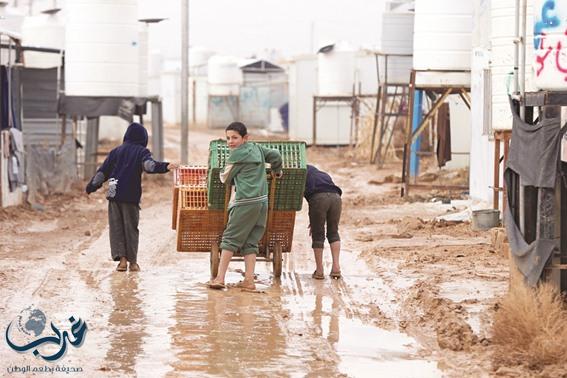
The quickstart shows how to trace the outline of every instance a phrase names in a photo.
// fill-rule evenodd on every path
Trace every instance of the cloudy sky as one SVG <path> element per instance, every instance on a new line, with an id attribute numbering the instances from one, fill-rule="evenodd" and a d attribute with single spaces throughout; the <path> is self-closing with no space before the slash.
<path id="1" fill-rule="evenodd" d="M 344 40 L 352 42 L 357 45 L 372 46 L 378 43 L 380 28 L 380 15 L 384 5 L 384 0 L 219 0 L 190 0 L 190 45 L 209 48 L 220 53 L 241 56 L 259 55 L 272 49 L 278 50 L 286 57 L 309 52 L 311 48 L 332 40 Z M 180 0 L 140 0 L 140 17 L 161 17 L 169 19 L 160 24 L 151 26 L 150 33 L 150 49 L 160 49 L 166 58 L 174 59 L 180 56 Z"/>

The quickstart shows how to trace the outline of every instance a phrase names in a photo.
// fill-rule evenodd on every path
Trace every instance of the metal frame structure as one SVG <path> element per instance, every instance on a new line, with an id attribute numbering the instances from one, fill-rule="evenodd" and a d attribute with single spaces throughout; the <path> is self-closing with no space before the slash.
<path id="1" fill-rule="evenodd" d="M 4 181 L 5 172 L 3 170 L 7 160 L 3 155 L 0 155 L 0 208 L 22 204 L 23 194 L 20 188 L 12 193 L 8 188 L 8 180 Z M 7 43 L 0 43 L 0 51 L 4 49 L 8 49 L 8 60 L 7 64 L 9 67 L 10 64 L 12 49 L 15 53 L 14 63 L 20 63 L 23 59 L 23 49 L 22 49 L 20 37 L 14 33 L 0 29 L 0 41 L 4 37 L 8 38 Z M 11 110 L 11 100 L 12 96 L 10 88 L 8 91 L 8 97 L 9 107 Z M 0 140 L 0 153 L 5 153 L 2 151 L 4 142 Z M 2 61 L 0 64 L 4 64 Z"/>
<path id="2" fill-rule="evenodd" d="M 500 164 L 502 160 L 504 168 L 508 159 L 510 142 L 512 133 L 511 130 L 496 130 L 494 133 L 494 163 L 493 161 L 494 169 L 493 196 L 493 209 L 499 209 L 499 201 L 500 193 L 503 192 L 503 209 L 506 209 L 506 200 L 507 196 L 505 184 L 500 185 Z M 503 158 L 500 157 L 501 144 L 503 144 Z"/>
<path id="3" fill-rule="evenodd" d="M 313 104 L 312 113 L 313 117 L 312 124 L 312 146 L 317 146 L 317 112 L 329 103 L 346 103 L 350 105 L 351 109 L 351 127 L 349 145 L 354 146 L 357 142 L 358 131 L 359 125 L 360 105 L 369 99 L 375 99 L 377 95 L 363 94 L 354 94 L 351 96 L 313 96 Z"/>
<path id="4" fill-rule="evenodd" d="M 151 103 L 151 128 L 152 132 L 151 136 L 152 154 L 156 160 L 161 161 L 164 159 L 163 111 L 161 96 L 152 96 L 145 99 Z M 100 117 L 87 117 L 87 130 L 85 146 L 84 161 L 84 168 L 83 173 L 85 178 L 91 177 L 96 173 L 98 152 L 99 127 Z M 62 129 L 65 130 L 67 116 L 64 114 L 60 114 L 62 121 Z M 73 131 L 77 130 L 77 117 L 73 117 Z M 139 113 L 140 122 L 143 126 L 143 116 Z"/>
<path id="5" fill-rule="evenodd" d="M 404 150 L 402 166 L 402 178 L 403 186 L 401 190 L 401 196 L 408 196 L 410 188 L 435 189 L 460 190 L 468 189 L 468 186 L 429 185 L 417 183 L 417 177 L 414 178 L 414 182 L 410 184 L 410 159 L 412 151 L 412 145 L 426 128 L 429 122 L 436 114 L 449 95 L 454 94 L 458 94 L 470 110 L 471 106 L 471 100 L 469 96 L 470 86 L 456 85 L 441 85 L 437 86 L 421 85 L 416 85 L 416 76 L 420 73 L 468 73 L 471 71 L 465 70 L 412 70 L 410 75 L 408 112 L 406 128 L 406 142 L 404 146 Z M 415 130 L 413 130 L 413 123 L 415 95 L 415 90 L 421 90 L 439 96 L 433 102 L 430 109 Z"/>
<path id="6" fill-rule="evenodd" d="M 404 115 L 402 112 L 402 105 L 403 99 L 409 97 L 409 84 L 395 83 L 390 83 L 388 76 L 388 62 L 391 57 L 406 58 L 413 57 L 413 54 L 389 54 L 375 53 L 378 83 L 379 83 L 377 96 L 376 107 L 374 118 L 370 154 L 370 163 L 376 163 L 381 168 L 384 162 L 385 156 L 390 145 L 394 134 L 397 121 L 399 117 Z M 380 68 L 379 57 L 384 57 L 384 80 L 380 82 Z M 389 124 L 391 117 L 394 117 L 394 123 L 388 136 L 386 137 Z M 398 96 L 402 98 L 398 106 L 397 112 L 394 113 L 395 100 Z M 378 145 L 375 151 L 376 135 L 379 123 L 380 131 Z M 386 112 L 389 98 L 393 99 L 389 111 Z M 390 94 L 390 88 L 394 88 L 394 94 Z M 402 88 L 401 94 L 398 94 L 398 88 Z"/>
<path id="7" fill-rule="evenodd" d="M 389 112 L 386 112 L 387 103 L 389 98 L 401 96 L 405 96 L 405 90 L 409 85 L 398 83 L 388 83 L 388 60 L 393 57 L 412 57 L 412 54 L 387 54 L 376 52 L 374 54 L 376 61 L 376 70 L 378 89 L 376 94 L 361 94 L 360 82 L 357 93 L 353 84 L 352 96 L 313 96 L 312 118 L 312 145 L 317 146 L 317 112 L 329 103 L 348 103 L 351 107 L 351 116 L 350 145 L 353 146 L 358 142 L 358 135 L 361 104 L 365 104 L 367 108 L 372 109 L 372 105 L 366 103 L 370 100 L 375 100 L 373 131 L 371 145 L 371 152 L 370 161 L 373 163 L 377 161 L 381 163 L 382 159 L 381 152 L 384 142 L 385 131 L 391 116 L 399 117 L 401 112 L 393 113 L 393 103 Z M 380 81 L 380 68 L 379 57 L 384 57 L 384 81 Z M 378 122 L 380 122 L 380 137 L 377 150 L 375 150 L 375 145 Z M 390 145 L 394 130 L 392 130 L 385 148 Z M 390 95 L 389 88 L 395 88 L 395 95 Z M 397 88 L 403 87 L 402 93 L 397 95 Z"/>

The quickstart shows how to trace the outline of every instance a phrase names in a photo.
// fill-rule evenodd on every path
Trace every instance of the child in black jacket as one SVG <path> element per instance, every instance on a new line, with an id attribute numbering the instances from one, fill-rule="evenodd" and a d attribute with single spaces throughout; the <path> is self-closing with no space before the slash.
<path id="1" fill-rule="evenodd" d="M 105 181 L 109 181 L 107 195 L 108 205 L 110 242 L 112 259 L 119 262 L 116 271 L 126 271 L 128 261 L 130 271 L 140 271 L 137 259 L 139 232 L 138 228 L 139 220 L 140 201 L 142 192 L 141 181 L 141 175 L 143 171 L 150 173 L 165 173 L 177 166 L 167 162 L 158 162 L 153 159 L 150 152 L 146 147 L 148 142 L 148 135 L 146 129 L 138 123 L 131 123 L 124 136 L 123 144 L 113 149 L 109 154 L 95 175 L 87 185 L 86 192 L 89 194 L 99 189 Z"/>
<path id="2" fill-rule="evenodd" d="M 341 273 L 339 259 L 341 245 L 339 233 L 339 225 L 342 208 L 342 199 L 341 201 L 342 190 L 335 184 L 330 176 L 326 172 L 322 171 L 311 165 L 307 165 L 307 175 L 304 196 L 308 202 L 309 206 L 310 233 L 312 238 L 312 244 L 316 265 L 316 269 L 312 275 L 313 279 L 324 279 L 323 262 L 323 252 L 325 236 L 330 244 L 332 259 L 332 265 L 330 277 L 334 279 L 341 279 Z"/>

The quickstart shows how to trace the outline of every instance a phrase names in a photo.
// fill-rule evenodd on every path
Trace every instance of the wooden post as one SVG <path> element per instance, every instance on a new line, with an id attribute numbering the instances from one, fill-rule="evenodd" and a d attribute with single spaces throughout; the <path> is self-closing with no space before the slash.
<path id="1" fill-rule="evenodd" d="M 370 163 L 373 163 L 375 159 L 374 155 L 374 151 L 376 136 L 378 121 L 379 111 L 381 104 L 381 98 L 382 86 L 379 86 L 377 95 L 376 100 L 376 104 L 374 116 L 373 121 L 373 127 L 371 143 L 370 156 L 369 161 L 370 159 Z"/>

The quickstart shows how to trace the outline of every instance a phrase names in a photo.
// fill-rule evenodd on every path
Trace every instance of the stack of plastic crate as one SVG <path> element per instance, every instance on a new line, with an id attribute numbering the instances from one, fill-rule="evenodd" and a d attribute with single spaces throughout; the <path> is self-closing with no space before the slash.
<path id="1" fill-rule="evenodd" d="M 210 250 L 212 243 L 217 242 L 223 229 L 223 216 L 222 211 L 216 210 L 209 210 L 207 204 L 207 168 L 200 166 L 185 166 L 177 169 L 174 174 L 174 194 L 173 205 L 174 207 L 172 224 L 174 229 L 177 229 L 177 250 L 181 252 L 205 252 Z"/>
<path id="2" fill-rule="evenodd" d="M 207 177 L 207 168 L 203 166 L 181 166 L 173 171 L 173 187 L 172 210 L 172 229 L 176 229 L 177 218 L 178 214 L 178 201 L 180 188 L 195 189 L 207 189 L 207 185 L 206 181 Z"/>
<path id="3" fill-rule="evenodd" d="M 283 176 L 277 180 L 274 202 L 274 213 L 268 220 L 267 230 L 268 232 L 267 243 L 271 249 L 279 242 L 284 252 L 289 252 L 291 248 L 296 211 L 301 210 L 306 177 L 306 146 L 304 142 L 288 141 L 260 141 L 254 142 L 267 148 L 278 150 L 282 156 L 282 164 Z M 224 169 L 230 153 L 225 140 L 215 140 L 210 143 L 209 154 L 208 189 L 208 209 L 225 209 L 225 185 L 220 182 L 219 173 Z"/>
<path id="4" fill-rule="evenodd" d="M 260 141 L 255 143 L 271 149 L 276 149 L 282 154 L 282 162 L 283 176 L 278 182 L 275 195 L 275 210 L 293 210 L 297 211 L 301 210 L 306 177 L 306 147 L 305 142 L 285 141 Z M 215 140 L 210 142 L 209 157 L 208 188 L 208 204 L 209 208 L 218 209 L 224 209 L 225 203 L 225 187 L 220 180 L 219 174 L 224 168 L 230 152 L 226 144 L 226 140 Z"/>

